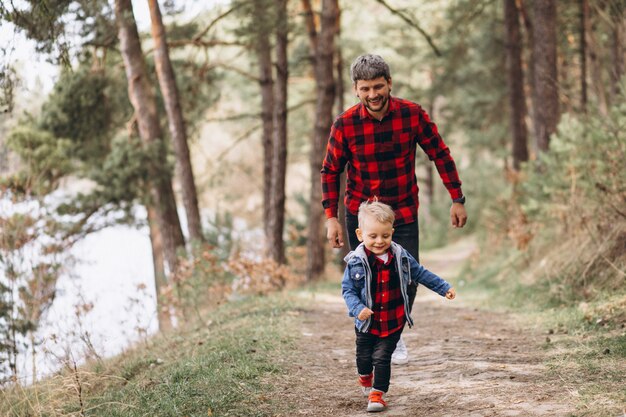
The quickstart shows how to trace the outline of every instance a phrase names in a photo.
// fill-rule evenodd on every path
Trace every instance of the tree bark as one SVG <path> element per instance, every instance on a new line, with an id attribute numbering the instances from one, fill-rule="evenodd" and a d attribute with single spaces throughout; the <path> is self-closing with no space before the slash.
<path id="1" fill-rule="evenodd" d="M 611 2 L 610 14 L 612 18 L 612 31 L 611 54 L 612 67 L 611 72 L 611 77 L 612 89 L 611 93 L 612 97 L 618 97 L 621 93 L 621 81 L 626 71 L 625 59 L 626 27 L 626 16 L 624 8 L 624 3 L 620 1 Z"/>
<path id="2" fill-rule="evenodd" d="M 534 101 L 537 95 L 537 91 L 535 81 L 535 56 L 535 45 L 533 25 L 528 15 L 525 5 L 524 0 L 519 0 L 518 9 L 525 32 L 528 52 L 527 60 L 530 64 L 527 67 L 528 76 L 526 77 L 529 91 L 530 91 L 526 98 L 526 107 L 530 109 L 532 128 L 534 133 L 536 114 L 537 110 Z M 537 144 L 536 140 L 530 142 L 531 150 L 536 153 Z"/>
<path id="3" fill-rule="evenodd" d="M 152 37 L 155 44 L 155 58 L 156 70 L 167 114 L 169 128 L 173 143 L 176 159 L 176 169 L 181 186 L 183 201 L 187 218 L 188 234 L 192 241 L 203 241 L 202 227 L 198 204 L 197 192 L 192 167 L 189 150 L 187 132 L 180 102 L 180 98 L 173 69 L 171 62 L 167 43 L 166 34 L 159 5 L 157 0 L 148 0 L 151 17 L 151 25 Z"/>
<path id="4" fill-rule="evenodd" d="M 581 109 L 583 113 L 587 113 L 587 104 L 588 100 L 587 89 L 587 29 L 589 25 L 589 4 L 588 0 L 580 0 L 580 49 L 581 89 Z"/>
<path id="5" fill-rule="evenodd" d="M 273 121 L 274 105 L 274 88 L 273 73 L 271 51 L 271 44 L 268 31 L 262 29 L 255 35 L 256 39 L 255 44 L 259 68 L 259 82 L 261 93 L 262 144 L 263 152 L 263 220 L 265 239 L 267 245 L 266 249 L 267 255 L 271 254 L 269 246 L 272 239 L 270 226 L 272 177 L 273 149 L 274 119 Z M 263 18 L 266 12 L 263 2 L 258 0 L 254 0 L 254 13 L 257 18 Z"/>
<path id="6" fill-rule="evenodd" d="M 340 40 L 341 28 L 341 10 L 337 7 L 336 30 L 336 78 L 336 90 L 337 114 L 341 114 L 345 109 L 345 104 L 344 97 L 345 93 L 344 68 L 344 63 L 342 49 Z M 344 235 L 347 239 L 348 234 L 347 226 L 345 222 L 346 214 L 346 210 L 343 198 L 341 197 L 345 195 L 346 179 L 346 173 L 344 172 L 340 174 L 339 182 L 340 186 L 339 192 L 338 211 L 338 216 L 343 227 Z M 339 258 L 342 264 L 345 257 L 349 252 L 350 250 L 349 244 L 345 244 L 339 252 Z"/>
<path id="7" fill-rule="evenodd" d="M 274 131 L 272 157 L 270 228 L 269 252 L 272 259 L 281 264 L 285 264 L 284 242 L 283 238 L 284 226 L 286 192 L 285 188 L 287 159 L 287 118 L 288 114 L 287 103 L 288 59 L 287 55 L 288 37 L 287 0 L 276 0 L 277 9 L 276 36 L 276 73 L 274 111 Z"/>
<path id="8" fill-rule="evenodd" d="M 598 54 L 599 47 L 593 30 L 591 24 L 591 16 L 587 21 L 587 26 L 585 30 L 588 49 L 589 66 L 591 86 L 595 94 L 599 111 L 604 116 L 608 115 L 608 100 L 601 63 Z"/>
<path id="9" fill-rule="evenodd" d="M 168 274 L 174 274 L 177 268 L 177 250 L 184 247 L 184 241 L 171 182 L 171 175 L 166 169 L 166 147 L 163 141 L 163 136 L 158 116 L 155 96 L 150 84 L 143 54 L 130 0 L 115 0 L 115 12 L 120 42 L 120 51 L 123 58 L 128 84 L 129 97 L 137 118 L 139 134 L 145 148 L 155 152 L 155 157 L 149 167 L 150 173 L 148 207 L 155 210 L 158 227 L 162 235 L 165 259 L 169 269 Z"/>
<path id="10" fill-rule="evenodd" d="M 341 32 L 341 11 L 338 6 L 337 10 L 336 23 L 336 46 L 335 44 L 336 52 L 336 72 L 337 76 L 336 81 L 336 91 L 337 113 L 338 114 L 342 113 L 345 109 L 344 96 L 345 92 L 344 69 L 344 62 L 340 38 Z"/>
<path id="11" fill-rule="evenodd" d="M 310 156 L 311 182 L 310 197 L 310 204 L 311 210 L 308 225 L 309 234 L 308 239 L 307 280 L 313 280 L 318 279 L 324 271 L 325 263 L 325 256 L 324 247 L 325 243 L 324 222 L 324 214 L 321 204 L 321 187 L 319 174 L 333 117 L 332 112 L 336 89 L 334 80 L 333 57 L 335 51 L 334 42 L 336 27 L 335 22 L 339 8 L 337 0 L 322 0 L 321 26 L 318 40 L 316 36 L 310 40 L 312 46 L 317 42 L 317 49 L 313 50 L 314 62 L 314 69 L 317 95 L 316 104 L 316 117 Z M 306 10 L 307 2 L 309 11 L 311 11 L 309 0 L 302 0 Z"/>
<path id="12" fill-rule="evenodd" d="M 556 13 L 556 2 L 552 0 L 535 0 L 533 4 L 534 10 L 534 22 L 533 26 L 534 36 L 534 62 L 535 78 L 534 117 L 535 139 L 539 151 L 548 151 L 550 137 L 556 130 L 559 118 L 559 106 L 557 72 L 557 53 L 556 32 L 557 28 Z"/>
<path id="13" fill-rule="evenodd" d="M 162 292 L 167 285 L 167 278 L 164 267 L 163 244 L 162 236 L 158 227 L 157 213 L 154 208 L 148 207 L 147 212 L 148 222 L 153 259 L 154 278 L 158 324 L 160 332 L 168 331 L 173 328 L 172 319 L 168 307 L 164 300 Z"/>
<path id="14" fill-rule="evenodd" d="M 519 171 L 521 163 L 528 160 L 527 131 L 525 120 L 527 113 L 524 88 L 524 77 L 522 65 L 522 46 L 518 11 L 515 0 L 504 0 L 504 5 L 506 40 L 507 80 L 508 81 L 510 113 L 510 127 L 512 135 L 512 152 L 513 166 L 514 170 Z"/>

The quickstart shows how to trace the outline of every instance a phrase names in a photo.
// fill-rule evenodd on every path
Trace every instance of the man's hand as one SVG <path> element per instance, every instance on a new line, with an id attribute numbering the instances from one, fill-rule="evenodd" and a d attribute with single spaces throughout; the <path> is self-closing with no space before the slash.
<path id="1" fill-rule="evenodd" d="M 463 228 L 467 221 L 467 215 L 466 210 L 464 205 L 460 203 L 452 203 L 452 208 L 451 206 L 450 213 L 451 223 L 454 228 Z"/>
<path id="2" fill-rule="evenodd" d="M 456 292 L 454 288 L 451 288 L 446 292 L 445 297 L 446 298 L 450 300 L 453 300 L 456 296 Z"/>
<path id="3" fill-rule="evenodd" d="M 374 312 L 370 309 L 366 307 L 358 314 L 357 318 L 362 321 L 364 321 L 368 319 L 373 313 Z"/>
<path id="4" fill-rule="evenodd" d="M 344 244 L 342 227 L 337 218 L 334 217 L 327 220 L 327 239 L 333 248 L 341 248 Z"/>

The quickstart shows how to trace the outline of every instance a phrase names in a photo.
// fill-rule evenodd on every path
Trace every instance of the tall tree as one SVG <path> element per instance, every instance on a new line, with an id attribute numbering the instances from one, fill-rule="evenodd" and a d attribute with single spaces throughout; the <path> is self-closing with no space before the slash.
<path id="1" fill-rule="evenodd" d="M 261 93 L 262 144 L 263 152 L 263 221 L 266 243 L 271 241 L 270 219 L 273 149 L 272 145 L 274 128 L 274 87 L 270 33 L 270 22 L 265 17 L 270 6 L 266 0 L 253 0 L 253 11 L 254 19 L 258 26 L 254 32 L 254 46 L 259 68 L 259 82 Z"/>
<path id="2" fill-rule="evenodd" d="M 556 130 L 559 118 L 559 106 L 557 72 L 557 44 L 556 40 L 557 22 L 556 18 L 557 14 L 556 2 L 552 0 L 536 0 L 533 2 L 534 20 L 533 27 L 534 53 L 535 96 L 533 96 L 535 140 L 540 151 L 548 151 L 550 137 Z"/>
<path id="3" fill-rule="evenodd" d="M 515 0 L 504 0 L 504 11 L 506 39 L 507 77 L 509 93 L 510 115 L 510 128 L 512 135 L 512 152 L 513 166 L 514 170 L 519 171 L 521 162 L 528 161 L 527 132 L 525 121 L 527 112 L 526 108 L 524 86 L 524 77 L 522 65 L 522 44 L 521 40 L 519 16 Z"/>
<path id="4" fill-rule="evenodd" d="M 612 65 L 610 77 L 612 85 L 611 93 L 613 97 L 624 93 L 620 90 L 623 88 L 620 83 L 626 71 L 625 54 L 626 32 L 626 18 L 625 5 L 623 0 L 612 0 L 609 5 L 609 10 L 611 18 L 611 59 Z"/>
<path id="5" fill-rule="evenodd" d="M 581 108 L 583 112 L 587 112 L 587 103 L 588 99 L 587 92 L 587 29 L 589 25 L 589 0 L 579 0 L 580 12 L 580 63 L 581 73 L 580 77 L 581 87 Z"/>
<path id="6" fill-rule="evenodd" d="M 144 57 L 130 0 L 115 0 L 115 12 L 120 44 L 120 51 L 123 58 L 128 84 L 129 98 L 134 109 L 140 137 L 145 147 L 151 150 L 154 155 L 148 168 L 150 173 L 149 184 L 149 195 L 148 208 L 154 208 L 159 231 L 162 235 L 164 255 L 170 274 L 174 273 L 177 269 L 177 250 L 184 247 L 184 240 L 176 207 L 175 199 L 172 187 L 171 176 L 167 169 L 166 154 L 166 148 L 157 112 L 156 98 L 149 80 Z"/>
<path id="7" fill-rule="evenodd" d="M 317 30 L 310 0 L 302 0 L 310 42 L 315 81 L 317 94 L 316 101 L 316 114 L 310 156 L 311 182 L 310 195 L 310 214 L 308 223 L 307 262 L 307 280 L 313 280 L 319 278 L 324 271 L 325 257 L 324 213 L 321 204 L 321 187 L 319 174 L 332 121 L 336 87 L 334 75 L 333 58 L 335 51 L 334 44 L 337 26 L 336 21 L 338 15 L 339 7 L 337 0 L 322 0 L 321 21 L 319 34 Z"/>
<path id="8" fill-rule="evenodd" d="M 340 39 L 341 31 L 341 11 L 339 7 L 337 8 L 336 29 L 336 54 L 335 58 L 336 74 L 336 90 L 337 114 L 342 113 L 345 109 L 345 82 L 343 53 Z M 345 191 L 345 172 L 339 176 L 339 195 L 344 195 Z M 345 205 L 341 198 L 338 204 L 338 219 L 345 219 Z M 343 259 L 348 253 L 350 249 L 348 245 L 344 245 L 339 252 L 339 257 L 343 262 Z M 348 236 L 345 222 L 341 222 L 344 228 L 344 236 Z"/>
<path id="9" fill-rule="evenodd" d="M 176 168 L 181 186 L 183 201 L 187 217 L 188 232 L 191 240 L 203 241 L 201 220 L 198 205 L 197 191 L 189 152 L 187 132 L 182 110 L 178 89 L 169 53 L 165 30 L 159 5 L 157 0 L 148 0 L 151 17 L 151 25 L 152 37 L 155 44 L 155 58 L 156 70 L 163 98 L 168 119 L 168 123 L 176 158 Z"/>
<path id="10" fill-rule="evenodd" d="M 155 290 L 157 303 L 156 305 L 159 330 L 163 332 L 170 330 L 173 326 L 172 319 L 164 299 L 163 290 L 167 287 L 168 281 L 165 269 L 165 265 L 163 241 L 163 236 L 158 227 L 158 219 L 156 211 L 153 207 L 147 206 L 147 212 L 150 240 L 153 257 L 153 263 Z"/>
<path id="11" fill-rule="evenodd" d="M 284 226 L 286 192 L 285 188 L 287 159 L 287 120 L 288 114 L 287 107 L 288 57 L 287 53 L 288 39 L 287 0 L 277 0 L 275 5 L 276 9 L 276 75 L 273 120 L 274 130 L 272 149 L 271 187 L 270 196 L 269 233 L 268 247 L 270 257 L 278 263 L 285 263 L 284 242 L 283 238 Z"/>

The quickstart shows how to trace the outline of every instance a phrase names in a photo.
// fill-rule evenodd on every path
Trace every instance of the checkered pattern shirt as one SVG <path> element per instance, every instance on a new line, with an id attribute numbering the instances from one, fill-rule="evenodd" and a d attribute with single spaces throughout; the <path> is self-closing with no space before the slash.
<path id="1" fill-rule="evenodd" d="M 371 116 L 364 105 L 360 103 L 352 107 L 339 116 L 332 125 L 325 158 L 322 165 L 321 175 L 322 189 L 322 202 L 327 218 L 336 217 L 339 194 L 339 176 L 347 165 L 347 183 L 345 197 L 345 206 L 350 213 L 356 216 L 360 203 L 375 197 L 393 208 L 396 216 L 396 225 L 405 224 L 416 221 L 419 203 L 417 183 L 415 173 L 415 157 L 417 144 L 435 164 L 439 174 L 452 199 L 462 198 L 461 184 L 453 158 L 438 132 L 436 125 L 430 120 L 428 115 L 418 104 L 390 96 L 388 112 L 380 122 Z"/>
<path id="2" fill-rule="evenodd" d="M 388 251 L 388 257 L 387 262 L 384 262 L 370 251 L 366 249 L 366 253 L 368 256 L 368 261 L 372 270 L 371 290 L 373 303 L 372 309 L 374 313 L 372 317 L 372 324 L 368 333 L 381 337 L 386 337 L 404 327 L 405 319 L 404 304 L 401 291 L 400 280 L 395 261 L 391 251 Z"/>

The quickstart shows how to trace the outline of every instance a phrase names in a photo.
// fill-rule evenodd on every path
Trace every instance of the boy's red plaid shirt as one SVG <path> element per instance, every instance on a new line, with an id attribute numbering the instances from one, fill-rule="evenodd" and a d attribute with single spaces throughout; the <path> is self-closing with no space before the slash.
<path id="1" fill-rule="evenodd" d="M 418 144 L 435 164 L 439 174 L 452 199 L 462 198 L 461 184 L 453 158 L 438 132 L 436 125 L 430 120 L 426 112 L 418 105 L 406 100 L 389 97 L 389 111 L 380 122 L 371 116 L 364 105 L 360 103 L 352 107 L 338 117 L 332 127 L 326 153 L 321 172 L 322 188 L 322 201 L 327 218 L 336 217 L 339 194 L 339 175 L 347 165 L 347 182 L 345 202 L 347 210 L 353 214 L 357 214 L 360 203 L 374 197 L 393 208 L 396 215 L 396 225 L 411 223 L 417 220 L 418 198 L 418 189 L 415 173 L 415 158 L 416 148 Z"/>
<path id="2" fill-rule="evenodd" d="M 372 319 L 372 324 L 368 333 L 381 337 L 386 337 L 402 328 L 405 322 L 405 312 L 401 289 L 401 285 L 396 263 L 392 252 L 388 250 L 388 258 L 386 263 L 370 251 L 365 249 L 372 272 L 371 291 L 373 302 L 372 308 L 373 312 Z"/>

